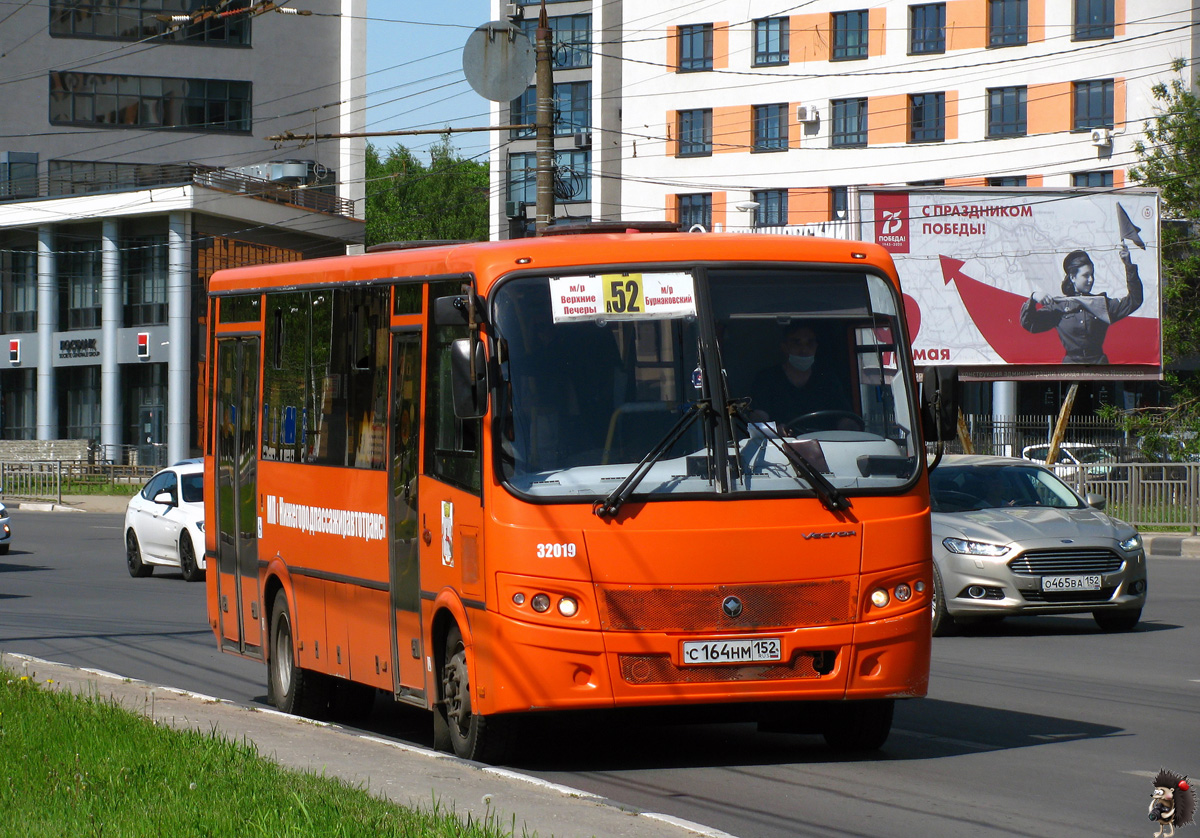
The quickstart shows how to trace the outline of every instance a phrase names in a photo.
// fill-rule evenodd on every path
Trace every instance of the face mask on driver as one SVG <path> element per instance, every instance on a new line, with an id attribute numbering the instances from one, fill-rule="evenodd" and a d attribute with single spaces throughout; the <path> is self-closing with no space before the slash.
<path id="1" fill-rule="evenodd" d="M 808 371 L 812 366 L 815 359 L 815 355 L 799 355 L 789 354 L 788 361 L 791 366 L 800 371 Z"/>

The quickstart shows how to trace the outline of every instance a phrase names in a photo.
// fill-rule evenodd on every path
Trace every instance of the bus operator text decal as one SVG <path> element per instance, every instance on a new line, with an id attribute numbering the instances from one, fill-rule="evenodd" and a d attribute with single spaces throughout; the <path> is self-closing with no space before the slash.
<path id="1" fill-rule="evenodd" d="M 284 498 L 267 495 L 267 523 L 301 530 L 309 534 L 339 535 L 343 538 L 361 538 L 368 541 L 384 539 L 386 534 L 386 520 L 384 515 L 350 510 L 326 508 L 287 502 Z"/>

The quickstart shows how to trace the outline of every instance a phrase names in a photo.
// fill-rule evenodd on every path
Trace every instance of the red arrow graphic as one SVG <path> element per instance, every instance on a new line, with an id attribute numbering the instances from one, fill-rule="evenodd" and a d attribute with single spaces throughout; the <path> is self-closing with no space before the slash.
<path id="1" fill-rule="evenodd" d="M 992 348 L 1008 364 L 1057 364 L 1062 362 L 1064 351 L 1056 330 L 1038 333 L 1030 333 L 1020 324 L 1020 310 L 1027 297 L 998 289 L 970 277 L 961 271 L 964 262 L 945 256 L 940 256 L 943 278 L 947 285 L 953 281 L 972 321 Z M 1103 348 L 1111 364 L 1133 364 L 1156 365 L 1160 362 L 1159 351 L 1160 343 L 1159 320 L 1149 317 L 1127 317 L 1109 327 Z"/>

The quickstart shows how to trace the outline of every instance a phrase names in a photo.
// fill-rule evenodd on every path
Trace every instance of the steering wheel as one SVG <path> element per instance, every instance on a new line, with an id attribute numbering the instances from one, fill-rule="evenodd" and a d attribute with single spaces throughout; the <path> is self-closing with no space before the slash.
<path id="1" fill-rule="evenodd" d="M 795 432 L 806 430 L 830 430 L 837 429 L 837 425 L 843 420 L 849 420 L 857 426 L 853 430 L 861 431 L 865 429 L 865 423 L 861 416 L 851 411 L 838 409 L 827 409 L 800 414 L 785 423 L 785 427 Z"/>

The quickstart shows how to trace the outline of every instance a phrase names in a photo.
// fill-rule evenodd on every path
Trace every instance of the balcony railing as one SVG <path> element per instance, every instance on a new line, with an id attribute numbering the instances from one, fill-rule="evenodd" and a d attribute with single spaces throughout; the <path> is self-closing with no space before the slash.
<path id="1" fill-rule="evenodd" d="M 345 217 L 353 217 L 354 202 L 322 190 L 328 187 L 308 187 L 287 182 L 265 180 L 225 169 L 195 165 L 140 165 L 126 168 L 67 176 L 60 174 L 0 182 L 0 203 L 56 198 L 72 195 L 114 193 L 158 187 L 194 184 L 230 193 L 243 194 L 269 201 Z"/>

